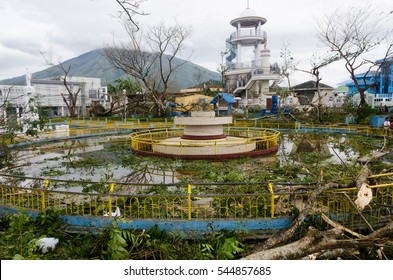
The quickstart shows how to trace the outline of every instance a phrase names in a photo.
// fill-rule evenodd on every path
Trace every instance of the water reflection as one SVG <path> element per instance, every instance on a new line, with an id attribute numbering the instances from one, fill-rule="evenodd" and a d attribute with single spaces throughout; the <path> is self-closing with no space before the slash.
<path id="1" fill-rule="evenodd" d="M 281 164 L 285 164 L 289 158 L 298 155 L 306 157 L 312 153 L 316 153 L 328 163 L 337 164 L 343 162 L 347 163 L 352 161 L 360 155 L 350 148 L 348 137 L 345 135 L 338 137 L 314 134 L 293 134 L 289 135 L 287 134 L 282 136 L 279 153 L 279 157 Z M 336 147 L 339 144 L 346 148 L 344 149 L 340 149 Z"/>
<path id="2" fill-rule="evenodd" d="M 181 163 L 174 160 L 169 165 L 157 158 L 148 159 L 132 156 L 127 136 L 91 138 L 50 143 L 32 147 L 16 152 L 16 161 L 13 167 L 7 171 L 14 174 L 22 174 L 29 177 L 40 177 L 76 181 L 99 181 L 104 182 L 113 181 L 121 183 L 160 184 L 170 184 L 180 182 L 184 174 L 178 168 L 185 164 L 192 166 L 192 162 Z M 280 140 L 279 154 L 257 159 L 261 163 L 273 163 L 279 161 L 281 166 L 285 166 L 289 162 L 293 163 L 316 154 L 326 162 L 336 164 L 343 162 L 350 162 L 359 155 L 349 146 L 348 138 L 344 135 L 339 137 L 311 134 L 284 134 Z M 246 164 L 238 167 L 251 173 L 259 168 L 255 163 Z M 70 185 L 68 189 L 72 191 L 81 191 L 83 187 Z M 340 145 L 345 148 L 338 149 L 336 145 Z"/>
<path id="3" fill-rule="evenodd" d="M 129 162 L 129 164 L 123 164 L 118 158 L 118 153 L 113 150 L 117 147 L 125 147 L 128 143 L 128 137 L 125 136 L 115 141 L 111 138 L 92 138 L 52 143 L 48 143 L 44 145 L 32 147 L 16 152 L 14 166 L 6 171 L 16 174 L 22 174 L 28 177 L 36 177 L 53 178 L 61 180 L 82 181 L 113 181 L 121 183 L 133 182 L 150 184 L 151 183 L 174 183 L 178 182 L 175 170 L 167 170 L 159 166 L 153 165 L 144 160 L 137 162 Z M 79 186 L 67 188 L 70 191 L 80 191 L 83 189 Z M 129 147 L 126 152 L 132 155 Z M 23 184 L 31 184 L 30 181 Z M 61 190 L 64 188 L 57 188 Z"/>

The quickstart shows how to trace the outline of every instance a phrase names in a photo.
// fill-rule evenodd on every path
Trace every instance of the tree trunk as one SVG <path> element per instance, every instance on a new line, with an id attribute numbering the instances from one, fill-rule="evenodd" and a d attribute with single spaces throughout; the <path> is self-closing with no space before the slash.
<path id="1" fill-rule="evenodd" d="M 282 232 L 281 231 L 277 233 L 271 237 L 261 244 L 256 246 L 253 252 L 269 249 L 273 247 L 278 244 L 285 242 L 291 239 L 302 224 L 311 211 L 315 201 L 322 192 L 327 190 L 339 186 L 333 183 L 327 183 L 329 184 L 322 185 L 316 188 L 311 194 L 304 209 L 300 213 L 298 217 L 293 221 L 290 227 Z"/>
<path id="2" fill-rule="evenodd" d="M 267 260 L 300 259 L 315 253 L 323 252 L 322 255 L 331 250 L 342 249 L 347 249 L 344 251 L 352 251 L 348 249 L 357 249 L 361 247 L 368 247 L 377 245 L 380 246 L 388 241 L 387 236 L 393 234 L 393 222 L 390 222 L 388 225 L 360 239 L 355 240 L 353 239 L 339 239 L 342 235 L 342 231 L 337 228 L 322 232 L 310 227 L 306 235 L 302 239 L 284 246 L 254 253 L 243 258 L 249 260 Z"/>
<path id="3" fill-rule="evenodd" d="M 275 260 L 296 259 L 300 259 L 311 254 L 319 252 L 341 248 L 355 248 L 372 246 L 376 240 L 372 238 L 367 238 L 358 240 L 348 239 L 339 239 L 342 235 L 342 231 L 336 228 L 323 232 L 319 231 L 314 228 L 310 227 L 306 235 L 302 239 L 284 246 L 254 253 L 242 259 L 253 260 Z"/>
<path id="4" fill-rule="evenodd" d="M 257 259 L 299 259 L 314 253 L 320 253 L 328 250 L 345 249 L 347 248 L 356 249 L 362 246 L 369 246 L 374 244 L 374 239 L 383 237 L 393 232 L 393 221 L 382 229 L 367 236 L 358 235 L 359 240 L 348 239 L 342 240 L 338 239 L 343 235 L 343 228 L 338 225 L 333 225 L 334 229 L 322 232 L 310 227 L 306 235 L 298 241 L 279 247 L 273 248 L 278 245 L 291 240 L 310 213 L 314 204 L 322 192 L 339 186 L 333 183 L 329 183 L 317 187 L 311 194 L 304 208 L 288 229 L 279 232 L 272 236 L 261 244 L 256 246 L 250 255 L 246 256 L 244 259 L 256 260 Z M 359 191 L 363 188 L 366 183 L 370 172 L 365 164 L 355 180 Z M 354 207 L 359 211 L 354 202 L 351 201 Z"/>

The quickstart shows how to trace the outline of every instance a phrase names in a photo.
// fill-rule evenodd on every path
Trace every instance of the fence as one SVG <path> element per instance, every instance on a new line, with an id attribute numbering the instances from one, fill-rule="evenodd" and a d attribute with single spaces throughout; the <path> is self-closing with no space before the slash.
<path id="1" fill-rule="evenodd" d="M 277 219 L 292 216 L 304 207 L 311 191 L 283 191 L 287 185 L 274 182 L 218 184 L 166 184 L 154 185 L 122 184 L 115 182 L 93 182 L 52 180 L 0 174 L 4 180 L 0 185 L 1 192 L 0 205 L 4 208 L 33 211 L 40 211 L 50 208 L 57 208 L 64 215 L 102 218 L 116 216 L 118 207 L 123 218 L 131 220 L 178 221 L 204 221 L 223 220 L 227 221 L 242 220 Z M 342 132 L 378 136 L 392 136 L 392 130 L 353 126 L 329 126 L 295 123 L 266 123 L 260 120 L 234 121 L 236 128 L 226 127 L 227 134 L 253 138 L 263 138 L 265 145 L 276 145 L 278 134 L 266 128 L 288 129 L 304 131 Z M 325 213 L 332 219 L 353 230 L 369 226 L 351 203 L 357 196 L 357 188 L 337 189 L 325 192 L 313 206 L 313 213 Z M 367 219 L 370 226 L 378 226 L 392 219 L 393 207 L 393 183 L 389 183 L 393 173 L 376 175 L 385 179 L 382 183 L 371 186 L 373 193 L 373 200 L 362 213 Z M 136 148 L 152 151 L 152 142 L 163 137 L 179 136 L 182 130 L 172 129 L 163 129 L 159 131 L 150 131 L 133 134 L 140 146 Z M 92 133 L 106 133 L 113 132 L 113 127 L 86 127 L 81 130 L 75 129 L 76 135 L 88 135 Z M 66 189 L 77 186 L 91 191 L 87 192 L 73 192 Z"/>
<path id="2" fill-rule="evenodd" d="M 238 127 L 248 127 L 265 128 L 283 130 L 291 130 L 299 132 L 313 132 L 336 133 L 349 133 L 370 136 L 381 136 L 393 137 L 393 129 L 375 128 L 366 126 L 350 125 L 340 125 L 334 124 L 328 125 L 318 124 L 310 123 L 312 124 L 297 122 L 276 122 L 272 121 L 266 122 L 262 119 L 248 120 L 236 120 L 235 118 L 233 126 Z"/>
<path id="3" fill-rule="evenodd" d="M 1 174 L 4 177 L 12 178 L 13 184 L 1 184 L 1 205 L 21 210 L 40 211 L 50 208 L 57 208 L 63 215 L 94 217 L 111 217 L 121 215 L 121 217 L 129 220 L 194 221 L 267 219 L 290 217 L 297 211 L 301 211 L 305 206 L 311 191 L 309 185 L 307 191 L 284 191 L 282 183 L 253 183 L 207 184 L 126 184 L 94 182 L 51 180 L 16 176 Z M 334 220 L 353 230 L 366 227 L 365 223 L 358 211 L 350 202 L 356 200 L 357 188 L 347 188 L 345 189 L 336 189 L 324 192 L 313 206 L 313 213 L 324 213 Z M 373 195 L 372 203 L 362 212 L 372 226 L 378 226 L 387 222 L 393 216 L 393 183 L 372 185 Z M 92 191 L 88 193 L 59 190 L 72 187 L 74 186 L 107 191 L 100 193 Z M 30 183 L 27 187 L 15 186 L 28 179 Z M 389 173 L 378 176 L 388 178 L 393 175 Z"/>
<path id="4" fill-rule="evenodd" d="M 253 128 L 239 128 L 227 127 L 223 130 L 227 136 L 234 137 L 240 137 L 245 145 L 255 145 L 255 151 L 261 151 L 276 147 L 278 146 L 278 138 L 280 133 L 277 131 L 267 129 Z M 183 129 L 164 129 L 162 130 L 152 130 L 130 133 L 131 145 L 133 151 L 148 153 L 155 154 L 155 145 L 162 144 L 161 140 L 183 136 Z M 176 147 L 182 156 L 183 149 L 194 147 L 196 148 L 201 147 L 212 147 L 213 154 L 215 155 L 217 151 L 214 146 L 220 146 L 221 148 L 230 147 L 239 144 L 239 138 L 235 138 L 233 139 L 229 138 L 224 142 L 221 140 L 203 140 L 199 145 L 196 141 L 192 141 L 179 138 L 176 142 L 170 142 L 167 146 Z"/>
<path id="5" fill-rule="evenodd" d="M 81 136 L 108 133 L 129 132 L 138 130 L 159 129 L 169 128 L 173 127 L 173 123 L 167 120 L 164 122 L 149 122 L 149 119 L 145 119 L 132 121 L 110 121 L 103 119 L 105 120 L 68 120 L 60 124 L 64 124 L 69 125 L 69 129 L 58 132 L 49 130 L 47 131 L 41 132 L 41 136 L 48 138 L 53 137 Z M 275 122 L 273 119 L 268 122 L 263 119 L 252 119 L 246 120 L 234 119 L 232 126 L 236 128 L 258 128 L 267 129 L 290 130 L 301 132 L 314 132 L 349 133 L 376 136 L 382 136 L 393 137 L 393 129 L 374 128 L 366 126 L 350 125 L 338 125 L 334 124 L 330 125 L 314 124 L 313 123 L 309 124 L 298 122 Z M 48 123 L 48 127 L 54 126 L 58 123 Z"/>

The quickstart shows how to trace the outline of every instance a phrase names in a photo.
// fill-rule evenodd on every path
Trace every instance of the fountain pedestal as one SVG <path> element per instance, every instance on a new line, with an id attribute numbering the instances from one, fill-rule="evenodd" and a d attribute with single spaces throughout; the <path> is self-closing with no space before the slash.
<path id="1" fill-rule="evenodd" d="M 256 149 L 256 142 L 250 142 L 247 138 L 228 136 L 224 134 L 224 125 L 232 123 L 232 117 L 215 117 L 215 111 L 196 111 L 191 113 L 191 117 L 177 117 L 173 120 L 176 125 L 180 125 L 184 127 L 184 131 L 183 136 L 179 137 L 164 139 L 153 145 L 153 149 L 154 153 L 164 154 L 182 158 L 225 158 L 236 155 L 244 155 Z"/>
<path id="2" fill-rule="evenodd" d="M 175 117 L 174 122 L 177 125 L 182 125 L 184 128 L 184 135 L 180 138 L 191 140 L 206 140 L 225 139 L 226 137 L 223 131 L 223 127 L 224 125 L 232 123 L 232 117 L 215 117 L 215 111 L 195 111 L 191 113 L 191 117 Z"/>

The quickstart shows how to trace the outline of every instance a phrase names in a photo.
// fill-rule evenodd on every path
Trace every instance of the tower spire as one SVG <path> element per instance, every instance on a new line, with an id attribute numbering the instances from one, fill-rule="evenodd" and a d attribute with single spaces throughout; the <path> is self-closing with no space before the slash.
<path id="1" fill-rule="evenodd" d="M 249 10 L 249 0 L 247 0 L 247 7 Z"/>

